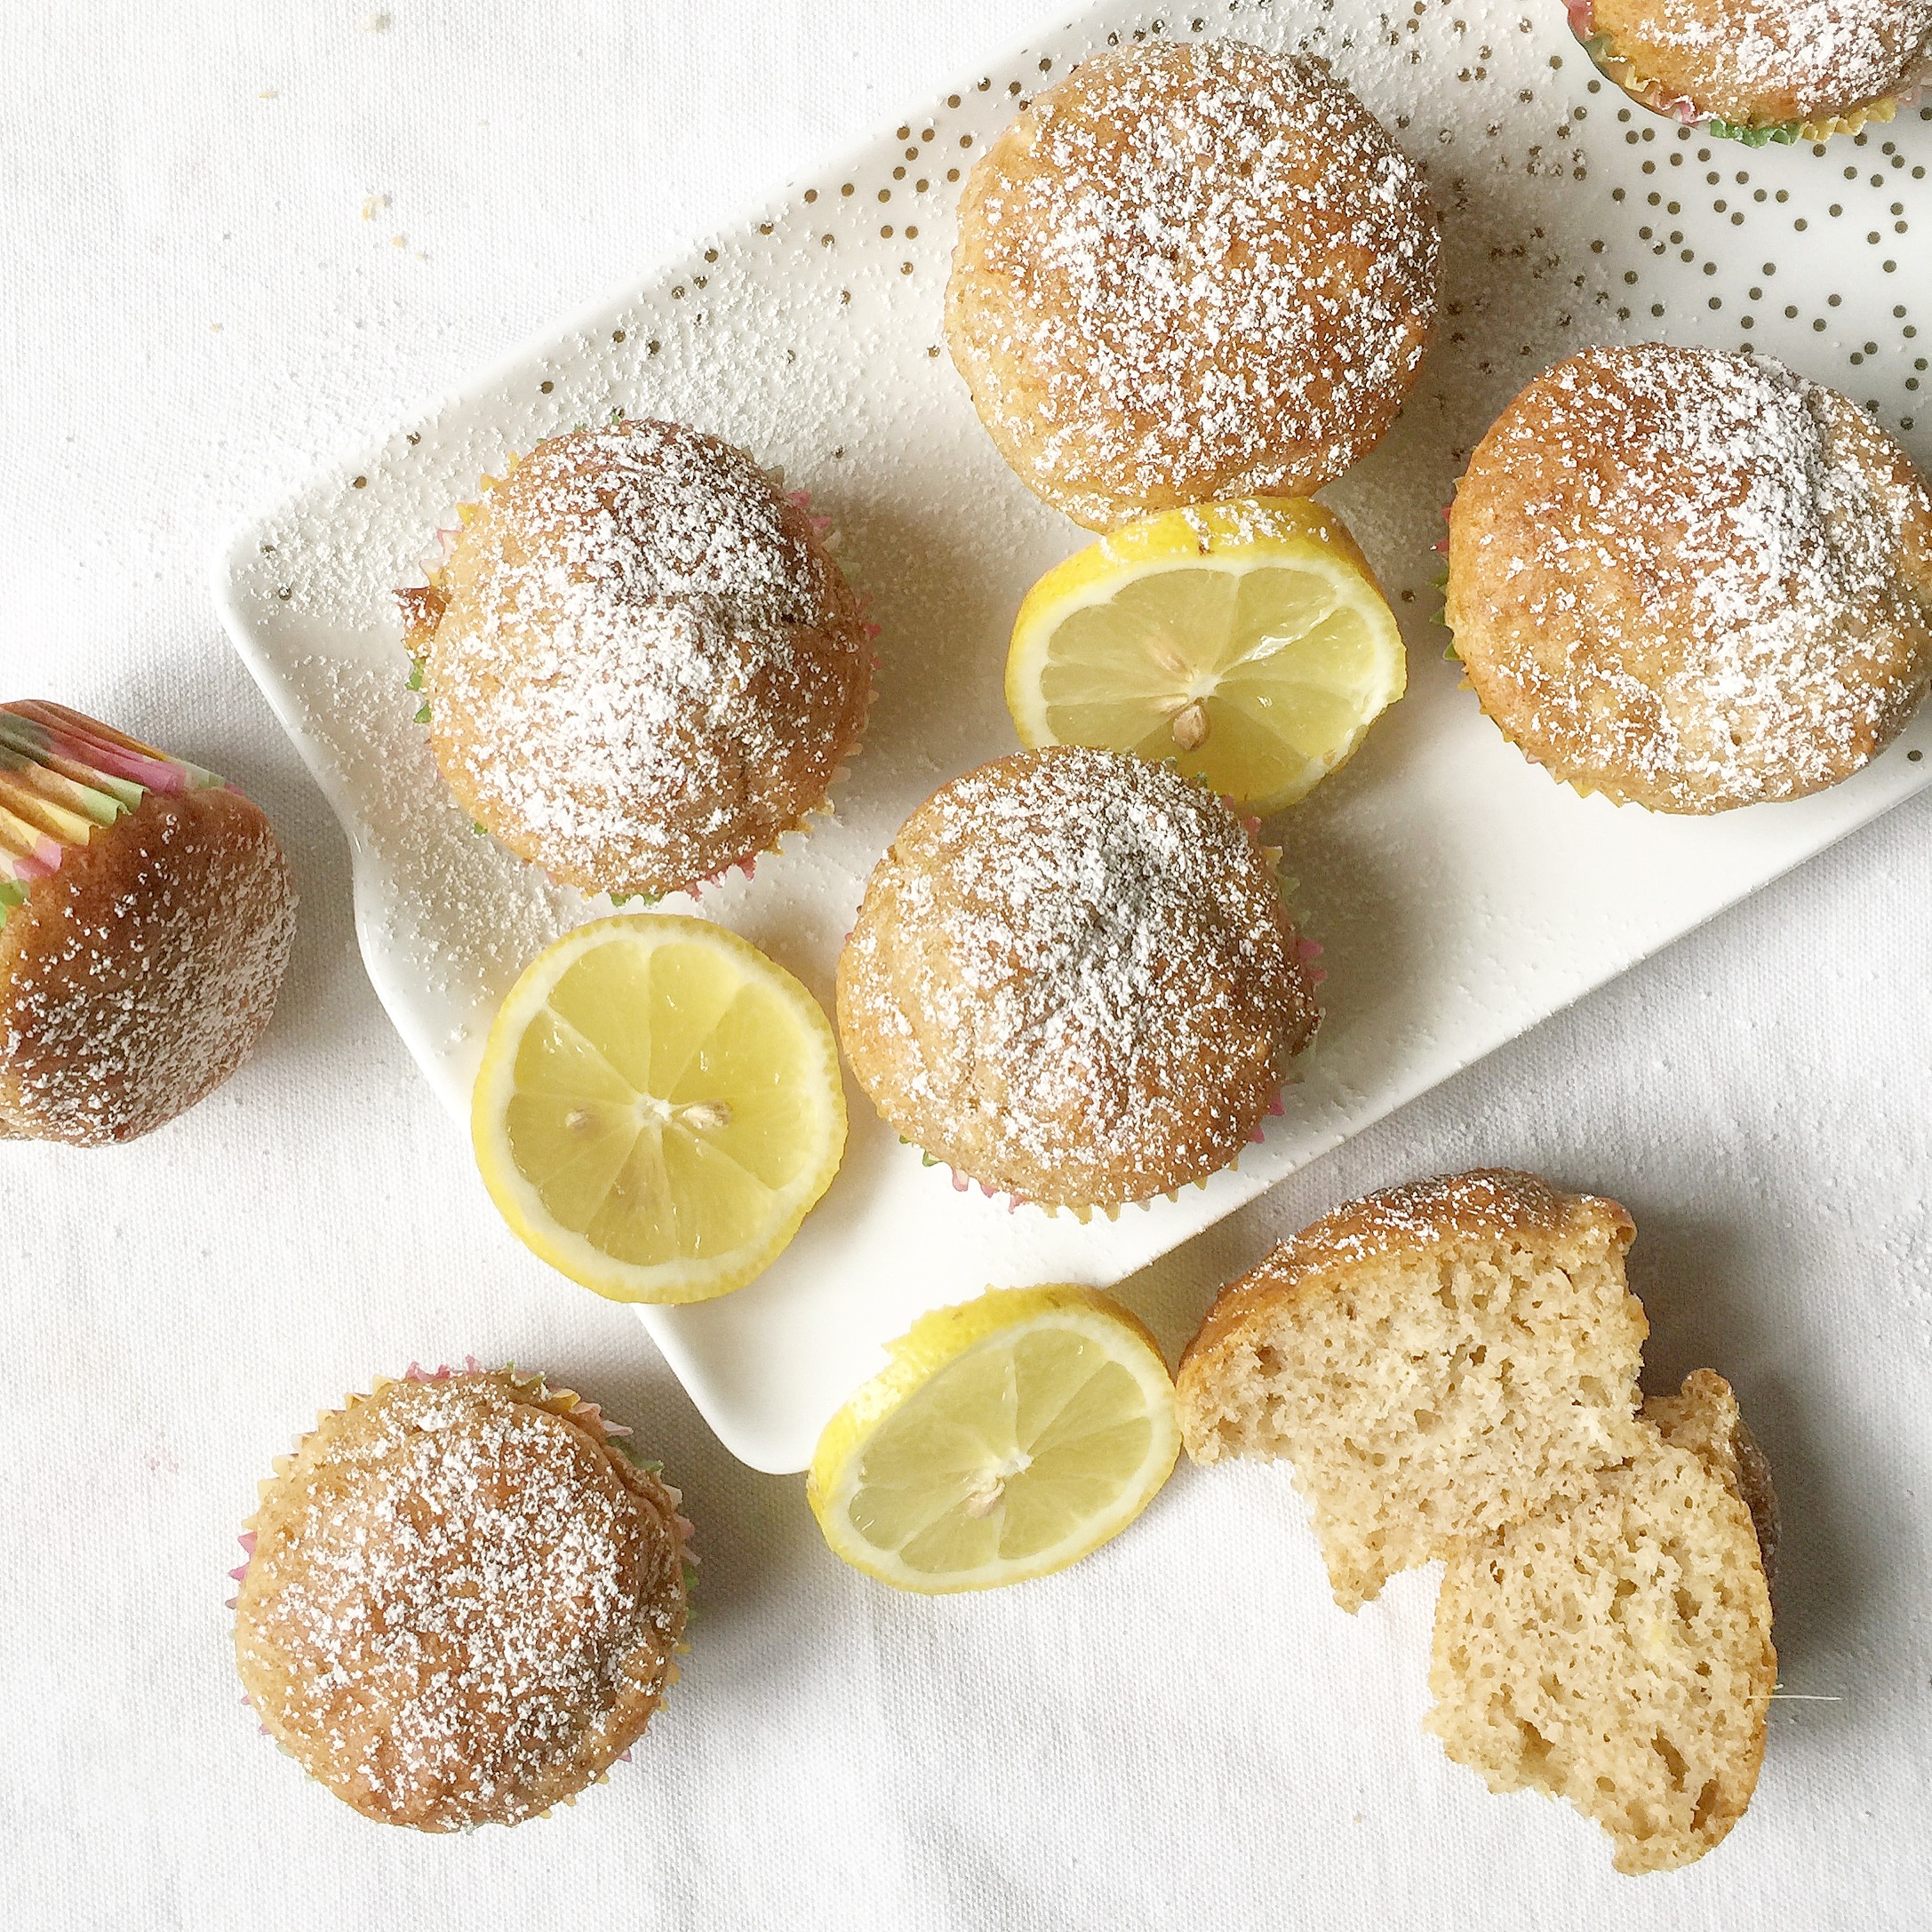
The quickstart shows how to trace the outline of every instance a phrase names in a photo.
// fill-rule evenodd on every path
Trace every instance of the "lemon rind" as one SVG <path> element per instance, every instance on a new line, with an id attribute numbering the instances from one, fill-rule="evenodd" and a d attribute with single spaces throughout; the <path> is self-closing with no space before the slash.
<path id="1" fill-rule="evenodd" d="M 1269 793 L 1240 795 L 1233 801 L 1241 809 L 1266 818 L 1299 802 L 1354 755 L 1378 717 L 1407 692 L 1406 650 L 1393 611 L 1365 556 L 1339 517 L 1314 499 L 1257 498 L 1187 507 L 1139 520 L 1081 549 L 1046 573 L 1028 592 L 1015 619 L 1004 675 L 1005 700 L 1021 745 L 1034 750 L 1063 743 L 1049 725 L 1042 684 L 1051 638 L 1071 616 L 1111 602 L 1130 584 L 1187 567 L 1243 576 L 1269 563 L 1305 571 L 1329 580 L 1341 601 L 1358 603 L 1364 583 L 1387 615 L 1392 674 L 1372 697 L 1353 732 L 1295 780 Z M 1184 529 L 1193 536 L 1192 552 L 1176 539 Z"/>
<path id="2" fill-rule="evenodd" d="M 887 1347 L 888 1365 L 852 1394 L 823 1430 L 807 1476 L 807 1497 L 830 1549 L 850 1566 L 895 1588 L 918 1594 L 955 1594 L 1027 1581 L 1064 1569 L 1119 1535 L 1146 1508 L 1171 1474 L 1180 1447 L 1178 1418 L 1170 1375 L 1158 1345 L 1144 1323 L 1114 1297 L 1097 1289 L 1064 1283 L 1029 1289 L 992 1289 L 972 1301 L 930 1311 Z M 849 1531 L 848 1509 L 863 1461 L 863 1448 L 878 1428 L 922 1391 L 939 1370 L 995 1342 L 1011 1342 L 1038 1328 L 1074 1329 L 1104 1343 L 1110 1359 L 1129 1369 L 1148 1398 L 1147 1413 L 1155 1425 L 1155 1440 L 1133 1483 L 1123 1486 L 1119 1504 L 1083 1523 L 1080 1534 L 1034 1557 L 938 1576 L 892 1561 L 891 1553 Z"/>

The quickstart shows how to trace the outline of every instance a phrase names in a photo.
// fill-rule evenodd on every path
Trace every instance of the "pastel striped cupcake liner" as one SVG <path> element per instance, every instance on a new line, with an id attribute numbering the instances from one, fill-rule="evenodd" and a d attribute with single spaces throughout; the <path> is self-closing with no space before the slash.
<path id="1" fill-rule="evenodd" d="M 136 809 L 149 792 L 169 795 L 225 786 L 228 781 L 204 768 L 172 757 L 66 707 L 38 699 L 0 706 L 0 919 L 27 898 L 34 880 L 54 874 L 69 853 L 86 847 L 94 834 Z"/>

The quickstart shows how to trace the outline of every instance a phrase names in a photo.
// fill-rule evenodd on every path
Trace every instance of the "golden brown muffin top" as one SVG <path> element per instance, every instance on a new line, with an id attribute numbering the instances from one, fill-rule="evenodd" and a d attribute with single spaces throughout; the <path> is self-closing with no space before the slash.
<path id="1" fill-rule="evenodd" d="M 977 165 L 965 190 L 949 305 L 949 339 L 983 418 L 1023 477 L 1076 519 L 1096 527 L 1189 501 L 1314 488 L 1361 455 L 1388 425 L 1420 362 L 1435 304 L 1439 233 L 1422 177 L 1347 87 L 1313 56 L 1278 57 L 1239 42 L 1158 42 L 1096 56 L 1033 101 Z"/>
<path id="2" fill-rule="evenodd" d="M 1631 61 L 1640 76 L 1728 122 L 1760 125 L 1828 119 L 1874 103 L 1913 84 L 1932 51 L 1932 0 L 1577 0 L 1584 29 L 1607 35 L 1614 52 Z"/>
<path id="3" fill-rule="evenodd" d="M 858 599 L 824 547 L 812 517 L 742 451 L 680 424 L 634 419 L 549 438 L 482 494 L 430 593 L 412 593 L 433 744 L 443 775 L 464 806 L 520 854 L 587 889 L 661 893 L 755 854 L 822 802 L 837 765 L 863 727 L 872 662 Z"/>
<path id="4" fill-rule="evenodd" d="M 571 1796 L 603 1772 L 637 1737 L 676 1671 L 671 1659 L 684 1628 L 683 1536 L 676 1494 L 617 1451 L 597 1409 L 532 1377 L 477 1370 L 386 1382 L 322 1421 L 264 1489 L 237 1602 L 236 1649 L 243 1682 L 269 1732 L 315 1776 L 367 1816 L 434 1832 L 524 1818 Z"/>
<path id="5" fill-rule="evenodd" d="M 1222 1290 L 1184 1353 L 1183 1367 L 1212 1353 L 1260 1313 L 1315 1290 L 1343 1272 L 1380 1256 L 1416 1251 L 1464 1240 L 1509 1242 L 1532 1235 L 1598 1234 L 1617 1255 L 1626 1251 L 1635 1235 L 1634 1222 L 1620 1203 L 1601 1196 L 1569 1194 L 1529 1172 L 1488 1168 L 1402 1184 L 1343 1203 L 1273 1249 L 1258 1266 Z"/>
<path id="6" fill-rule="evenodd" d="M 1451 510 L 1447 620 L 1482 707 L 1529 755 L 1578 786 L 1667 810 L 1702 812 L 1813 791 L 1848 775 L 1896 733 L 1932 676 L 1932 498 L 1904 457 L 1848 400 L 1762 356 L 1652 343 L 1588 350 L 1545 371 L 1513 402 L 1474 451 Z"/>
<path id="7" fill-rule="evenodd" d="M 1083 747 L 1057 747 L 1001 758 L 946 785 L 903 826 L 873 877 L 838 970 L 840 1026 L 857 1073 L 890 1124 L 925 1150 L 978 1180 L 1044 1203 L 1113 1204 L 1167 1190 L 1227 1164 L 1274 1099 L 1289 1058 L 1313 1034 L 1316 1010 L 1272 868 L 1223 802 L 1168 765 Z"/>

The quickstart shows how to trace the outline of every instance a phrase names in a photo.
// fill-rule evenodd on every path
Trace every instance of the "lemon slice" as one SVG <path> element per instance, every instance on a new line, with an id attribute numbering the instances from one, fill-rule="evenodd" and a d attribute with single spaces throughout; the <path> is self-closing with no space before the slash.
<path id="1" fill-rule="evenodd" d="M 847 1124 L 833 1033 L 822 1009 L 797 980 L 735 934 L 696 918 L 628 914 L 578 927 L 539 954 L 512 990 L 491 1028 L 472 1097 L 472 1138 L 482 1176 L 499 1211 L 526 1246 L 575 1281 L 616 1299 L 662 1303 L 709 1299 L 746 1284 L 782 1250 L 838 1170 Z"/>
<path id="2" fill-rule="evenodd" d="M 1010 646 L 1006 701 L 1024 746 L 1083 745 L 1170 760 L 1247 810 L 1265 815 L 1297 801 L 1353 753 L 1372 721 L 1405 690 L 1405 656 L 1398 626 L 1360 550 L 1335 513 L 1309 499 L 1259 499 L 1194 506 L 1131 523 L 1058 565 L 1035 585 L 1022 604 Z"/>
<path id="3" fill-rule="evenodd" d="M 930 1593 L 1007 1585 L 1060 1569 L 1117 1535 L 1148 1503 L 1171 1473 L 1180 1445 L 1173 1386 L 1159 1349 L 1143 1325 L 1107 1296 L 1084 1287 L 1053 1286 L 990 1291 L 975 1301 L 928 1313 L 890 1347 L 891 1365 L 858 1391 L 824 1430 L 808 1476 L 808 1498 L 831 1549 L 850 1564 L 899 1588 Z"/>

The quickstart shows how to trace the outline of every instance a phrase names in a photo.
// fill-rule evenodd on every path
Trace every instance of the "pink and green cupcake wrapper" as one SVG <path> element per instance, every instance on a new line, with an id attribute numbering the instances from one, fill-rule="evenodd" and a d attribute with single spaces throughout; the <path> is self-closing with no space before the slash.
<path id="1" fill-rule="evenodd" d="M 0 706 L 0 916 L 24 901 L 34 880 L 54 874 L 68 852 L 86 846 L 94 833 L 137 808 L 148 794 L 179 794 L 227 785 L 217 773 L 177 759 L 64 707 L 45 701 L 29 700 Z"/>
<path id="2" fill-rule="evenodd" d="M 1601 71 L 1637 101 L 1665 117 L 1754 148 L 1772 143 L 1789 145 L 1802 140 L 1822 142 L 1838 132 L 1856 133 L 1869 123 L 1886 123 L 1919 95 L 1920 82 L 1910 78 L 1896 92 L 1841 114 L 1813 119 L 1797 118 L 1779 123 L 1734 123 L 1707 113 L 1688 98 L 1674 95 L 1660 82 L 1648 76 L 1617 47 L 1611 36 L 1596 30 L 1593 0 L 1564 0 L 1572 32 Z"/>

